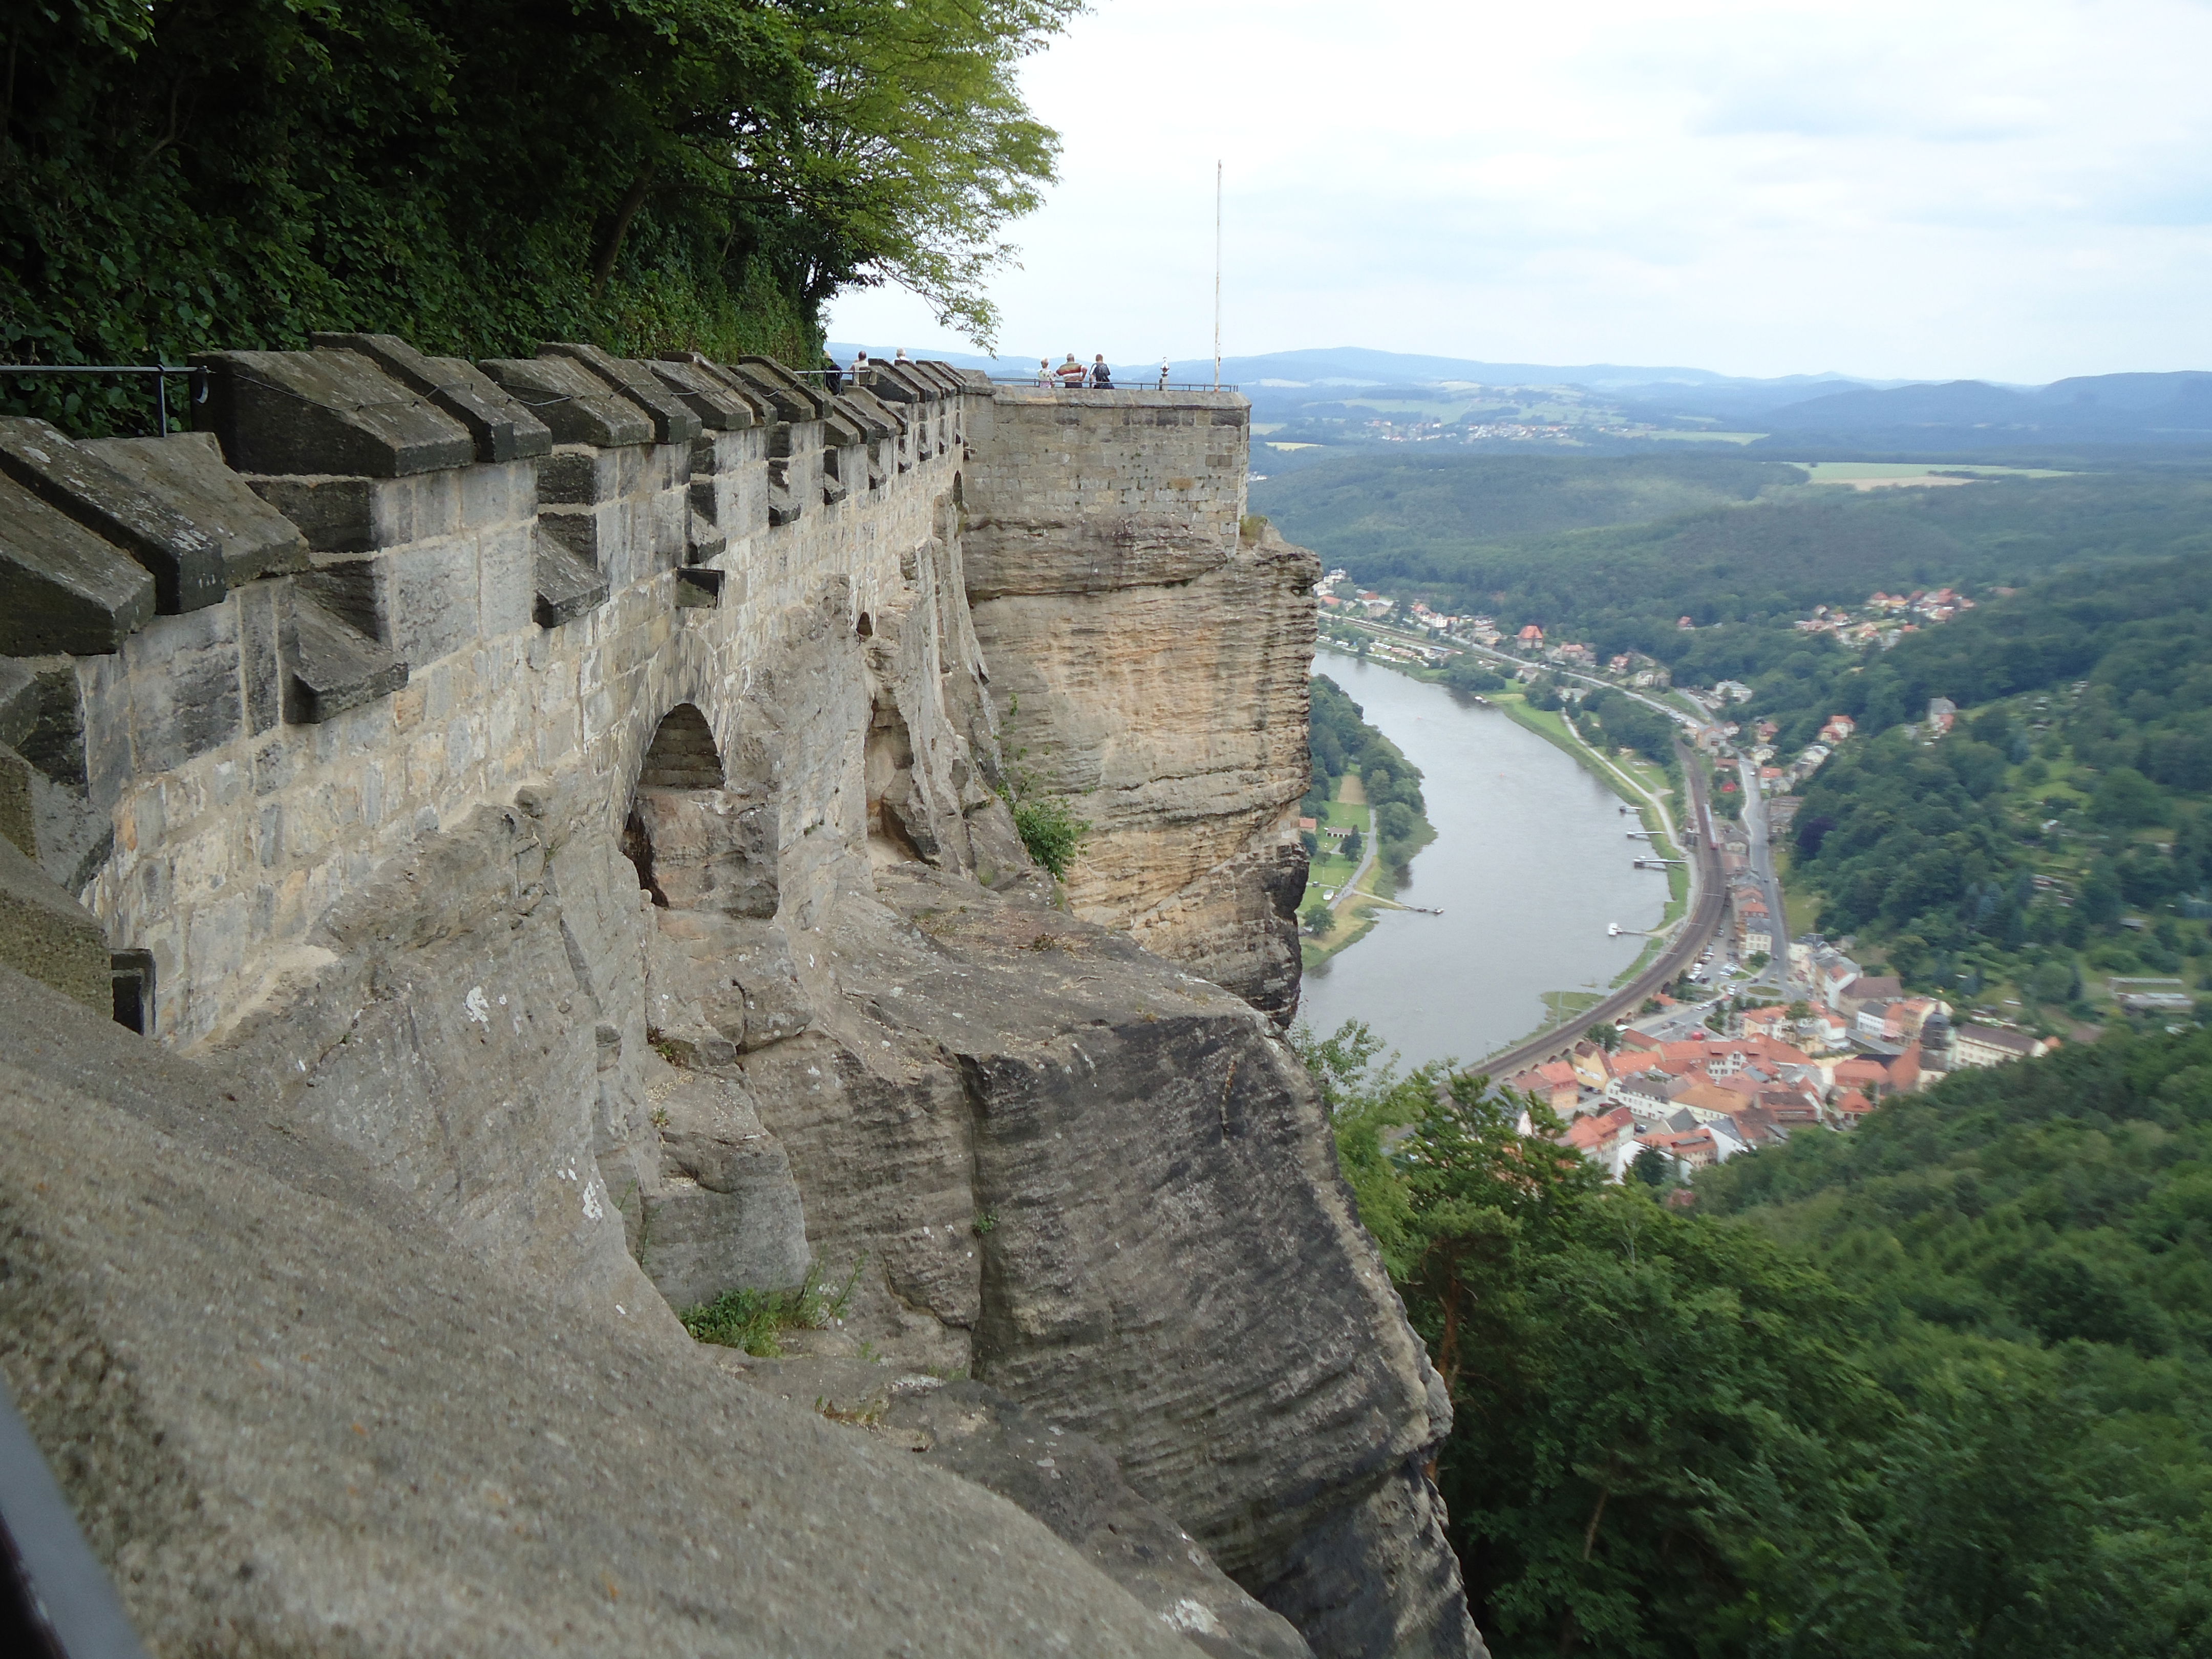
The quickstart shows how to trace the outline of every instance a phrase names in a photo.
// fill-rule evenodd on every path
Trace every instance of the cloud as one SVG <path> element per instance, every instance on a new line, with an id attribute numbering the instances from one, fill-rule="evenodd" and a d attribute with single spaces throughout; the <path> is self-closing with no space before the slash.
<path id="1" fill-rule="evenodd" d="M 2212 310 L 2201 303 L 2212 255 L 2212 111 L 2200 70 L 2212 57 L 2212 8 L 2197 0 L 1588 0 L 1574 8 L 1415 3 L 1354 9 L 1292 0 L 1104 0 L 1025 71 L 1032 106 L 1066 136 L 1062 179 L 1039 214 L 1016 228 L 1024 265 L 997 281 L 1008 349 L 1103 351 L 1131 361 L 1204 352 L 1212 335 L 1214 159 L 1226 162 L 1224 343 L 1233 353 L 1342 343 L 1496 359 L 1682 363 L 1765 374 L 1836 367 L 1859 373 L 2032 380 L 2115 368 L 2212 367 Z M 881 291 L 839 300 L 833 331 L 885 345 L 943 338 L 909 299 Z"/>

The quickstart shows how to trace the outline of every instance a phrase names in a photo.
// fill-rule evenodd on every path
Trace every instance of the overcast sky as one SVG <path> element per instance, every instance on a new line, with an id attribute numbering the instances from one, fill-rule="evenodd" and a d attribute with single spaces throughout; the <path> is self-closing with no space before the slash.
<path id="1" fill-rule="evenodd" d="M 1004 350 L 1141 361 L 1211 352 L 1214 160 L 1226 164 L 1224 349 L 1227 354 L 1351 344 L 1499 361 L 1696 366 L 1741 375 L 1816 372 L 2039 382 L 2075 374 L 2212 368 L 2212 0 L 1605 0 L 1344 4 L 1343 0 L 1103 0 L 1024 72 L 1033 109 L 1064 136 L 1061 177 L 1042 210 L 1014 228 L 1023 264 L 996 277 Z M 878 347 L 960 346 L 913 298 L 890 289 L 842 296 L 830 310 L 831 337 Z"/>

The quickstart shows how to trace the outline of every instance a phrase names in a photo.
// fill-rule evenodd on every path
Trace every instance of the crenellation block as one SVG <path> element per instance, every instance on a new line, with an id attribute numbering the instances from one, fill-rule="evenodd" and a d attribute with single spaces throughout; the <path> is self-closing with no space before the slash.
<path id="1" fill-rule="evenodd" d="M 387 375 L 460 422 L 470 432 L 480 462 L 503 463 L 544 455 L 551 447 L 551 432 L 523 404 L 506 392 L 481 371 L 460 359 L 428 357 L 395 335 L 316 333 L 311 342 L 319 349 L 347 349 L 368 359 Z"/>
<path id="2" fill-rule="evenodd" d="M 495 382 L 529 410 L 550 428 L 555 446 L 585 444 L 603 448 L 649 444 L 655 435 L 652 419 L 641 406 L 615 391 L 576 360 L 562 355 L 527 358 L 486 359 L 477 366 Z"/>
<path id="3" fill-rule="evenodd" d="M 595 505 L 615 498 L 621 491 L 621 459 L 627 450 L 599 448 L 582 445 L 565 445 L 555 449 L 538 470 L 537 496 L 541 512 L 545 506 Z"/>
<path id="4" fill-rule="evenodd" d="M 227 589 L 222 550 L 212 536 L 100 455 L 70 441 L 42 420 L 0 417 L 0 472 L 137 562 L 155 580 L 157 608 L 166 615 L 193 611 L 219 603 Z"/>
<path id="5" fill-rule="evenodd" d="M 194 407 L 196 426 L 215 434 L 231 467 L 242 474 L 395 477 L 464 465 L 475 457 L 475 443 L 466 428 L 380 371 L 369 358 L 345 349 L 307 352 L 227 352 L 195 356 L 192 362 L 206 370 L 207 401 Z"/>
<path id="6" fill-rule="evenodd" d="M 0 655 L 32 656 L 58 653 L 82 655 L 116 652 L 125 639 L 157 614 L 155 577 L 130 556 L 10 479 L 0 478 Z"/>
<path id="7" fill-rule="evenodd" d="M 647 413 L 652 423 L 653 441 L 659 444 L 687 447 L 702 429 L 701 417 L 688 406 L 686 400 L 646 362 L 615 357 L 598 346 L 576 343 L 549 343 L 540 346 L 540 356 L 571 358 Z"/>
<path id="8" fill-rule="evenodd" d="M 263 581 L 238 591 L 234 596 L 239 648 L 239 671 L 246 735 L 255 738 L 282 723 L 284 678 L 281 647 L 280 585 Z"/>

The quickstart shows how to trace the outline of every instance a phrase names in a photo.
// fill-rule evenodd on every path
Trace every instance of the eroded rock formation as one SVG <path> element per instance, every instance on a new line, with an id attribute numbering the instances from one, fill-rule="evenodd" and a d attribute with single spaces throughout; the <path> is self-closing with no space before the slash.
<path id="1" fill-rule="evenodd" d="M 1133 404 L 1118 395 L 1006 388 L 977 420 L 991 441 L 968 481 L 967 588 L 1011 764 L 1038 792 L 1068 796 L 1093 830 L 1067 893 L 1078 914 L 1128 932 L 1153 951 L 1188 965 L 1287 1024 L 1296 1007 L 1300 960 L 1294 910 L 1305 886 L 1306 858 L 1296 835 L 1296 805 L 1311 781 L 1306 750 L 1308 668 L 1314 647 L 1316 558 L 1243 514 L 1249 406 L 1235 394 L 1194 394 L 1168 407 Z"/>
<path id="2" fill-rule="evenodd" d="M 1350 1206 L 1317 1100 L 1273 1021 L 1295 1001 L 1295 845 L 1281 820 L 1302 789 L 1310 559 L 1239 526 L 1244 417 L 1235 399 L 1121 394 L 1020 416 L 1102 428 L 1085 453 L 1143 471 L 1144 527 L 1101 522 L 1087 498 L 1027 510 L 1040 540 L 1025 562 L 1010 540 L 1019 423 L 946 370 L 914 365 L 834 401 L 773 365 L 622 364 L 576 347 L 474 369 L 355 336 L 319 351 L 216 361 L 216 431 L 98 478 L 275 555 L 141 606 L 119 553 L 12 566 L 85 636 L 0 679 L 0 705 L 70 840 L 54 857 L 0 799 L 39 865 L 88 864 L 82 898 L 49 893 L 19 963 L 88 995 L 101 929 L 154 1042 L 44 993 L 9 1004 L 0 1084 L 18 1157 L 1 1181 L 12 1303 L 0 1364 L 155 1645 L 388 1652 L 539 1650 L 565 1629 L 625 1651 L 1136 1652 L 1477 1653 L 1424 1462 L 1448 1427 L 1443 1393 Z M 898 1376 L 961 1376 L 993 1427 L 969 1469 L 1047 1524 L 770 1397 L 686 1338 L 674 1312 L 730 1289 L 789 1287 L 812 1271 L 854 1287 L 839 1338 Z M 1067 905 L 1028 860 L 1000 789 L 1035 709 L 1057 779 L 1101 824 Z M 1080 1438 L 1084 1502 L 987 1472 L 1035 1432 Z M 1112 1515 L 1192 1543 L 1188 1574 L 1094 1536 Z M 1060 577 L 1091 544 L 1111 579 Z M 976 472 L 992 471 L 993 532 L 975 515 Z M 100 1443 L 165 1449 L 141 1471 Z"/>

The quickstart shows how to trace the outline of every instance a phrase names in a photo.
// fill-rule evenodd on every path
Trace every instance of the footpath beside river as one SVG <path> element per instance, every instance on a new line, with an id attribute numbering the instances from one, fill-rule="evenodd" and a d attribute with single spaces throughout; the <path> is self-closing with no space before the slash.
<path id="1" fill-rule="evenodd" d="M 1442 916 L 1388 910 L 1364 939 L 1309 972 L 1301 1013 L 1323 1034 L 1351 1018 L 1364 1020 L 1410 1065 L 1454 1057 L 1471 1063 L 1533 1032 L 1547 1018 L 1544 993 L 1603 994 L 1638 957 L 1642 939 L 1608 936 L 1608 923 L 1638 931 L 1659 926 L 1668 891 L 1664 873 L 1631 868 L 1644 843 L 1626 836 L 1638 820 L 1620 814 L 1620 799 L 1564 751 L 1497 710 L 1462 703 L 1443 688 L 1336 652 L 1323 652 L 1315 665 L 1362 706 L 1365 717 L 1419 766 L 1435 841 L 1414 855 L 1400 902 L 1443 910 Z"/>

